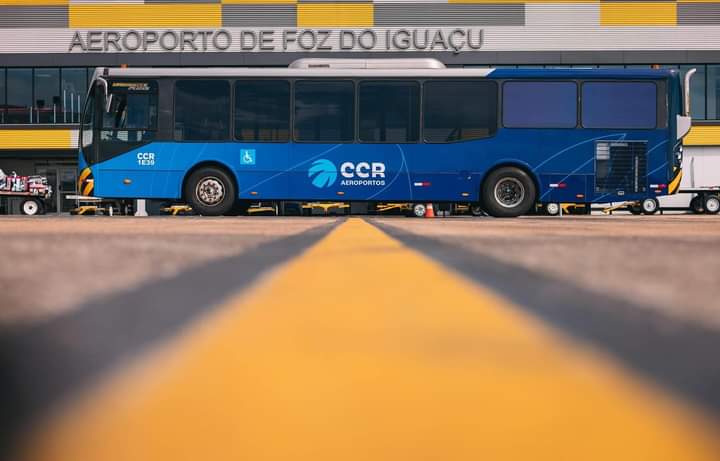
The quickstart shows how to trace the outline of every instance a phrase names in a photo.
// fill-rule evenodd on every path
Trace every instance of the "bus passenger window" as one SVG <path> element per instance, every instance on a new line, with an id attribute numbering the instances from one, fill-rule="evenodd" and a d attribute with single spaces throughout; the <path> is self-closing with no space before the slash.
<path id="1" fill-rule="evenodd" d="M 503 84 L 503 125 L 508 128 L 575 128 L 577 124 L 577 84 L 573 82 L 557 82 L 546 81 L 542 82 L 516 81 L 510 81 Z"/>
<path id="2" fill-rule="evenodd" d="M 298 81 L 295 86 L 295 119 L 294 136 L 297 141 L 312 142 L 352 142 L 354 138 L 354 92 L 353 81 Z"/>
<path id="3" fill-rule="evenodd" d="M 235 138 L 240 141 L 253 142 L 285 142 L 289 140 L 290 111 L 290 85 L 288 81 L 270 80 L 258 81 L 240 80 L 235 83 L 235 106 L 234 110 L 235 128 Z"/>
<path id="4" fill-rule="evenodd" d="M 359 139 L 364 142 L 383 142 L 398 143 L 417 142 L 419 137 L 419 84 L 415 82 L 386 81 L 388 82 L 360 82 L 358 94 L 359 114 Z"/>
<path id="5" fill-rule="evenodd" d="M 493 136 L 497 129 L 497 83 L 488 81 L 449 80 L 434 80 L 424 84 L 424 107 L 423 111 L 424 119 L 423 135 L 426 142 L 441 143 L 476 139 Z"/>
<path id="6" fill-rule="evenodd" d="M 621 129 L 654 129 L 657 124 L 657 86 L 652 82 L 585 82 L 582 86 L 582 123 L 584 128 Z"/>
<path id="7" fill-rule="evenodd" d="M 223 80 L 180 80 L 176 82 L 175 93 L 175 139 L 181 141 L 210 141 L 227 140 L 229 136 L 230 108 L 230 86 L 228 82 Z"/>

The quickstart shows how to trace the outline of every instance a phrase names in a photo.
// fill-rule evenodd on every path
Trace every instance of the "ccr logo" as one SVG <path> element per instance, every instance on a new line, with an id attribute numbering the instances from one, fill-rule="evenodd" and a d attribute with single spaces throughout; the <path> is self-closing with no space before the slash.
<path id="1" fill-rule="evenodd" d="M 308 171 L 308 177 L 312 179 L 312 183 L 315 187 L 322 188 L 333 186 L 337 178 L 337 169 L 331 161 L 326 159 L 319 159 L 312 164 Z"/>
<path id="2" fill-rule="evenodd" d="M 360 162 L 356 164 L 352 162 L 345 162 L 341 164 L 339 171 L 343 178 L 340 183 L 341 186 L 385 186 L 385 173 L 386 167 L 384 163 L 380 162 Z M 338 174 L 338 170 L 332 162 L 326 159 L 321 159 L 314 162 L 308 171 L 308 177 L 312 179 L 312 184 L 316 187 L 321 188 L 330 187 L 335 183 Z"/>

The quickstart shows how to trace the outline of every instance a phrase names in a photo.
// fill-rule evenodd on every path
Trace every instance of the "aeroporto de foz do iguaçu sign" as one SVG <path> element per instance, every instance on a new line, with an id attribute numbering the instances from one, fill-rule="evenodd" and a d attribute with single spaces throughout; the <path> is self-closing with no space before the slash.
<path id="1" fill-rule="evenodd" d="M 234 51 L 257 52 L 358 51 L 447 51 L 456 53 L 481 49 L 483 45 L 483 29 L 468 27 L 442 28 L 357 29 L 221 29 L 199 30 L 93 30 L 75 31 L 69 45 L 68 52 L 217 52 Z"/>

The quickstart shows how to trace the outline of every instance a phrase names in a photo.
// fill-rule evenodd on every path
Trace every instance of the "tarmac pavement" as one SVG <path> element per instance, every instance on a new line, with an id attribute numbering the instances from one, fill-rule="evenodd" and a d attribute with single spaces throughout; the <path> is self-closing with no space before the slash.
<path id="1" fill-rule="evenodd" d="M 389 217 L 313 218 L 240 217 L 236 218 L 5 218 L 0 221 L 0 253 L 17 263 L 0 273 L 0 431 L 8 457 L 19 460 L 258 459 L 366 460 L 431 459 L 720 459 L 720 320 L 719 294 L 720 219 L 713 216 L 615 216 L 510 219 L 458 218 L 427 220 Z"/>

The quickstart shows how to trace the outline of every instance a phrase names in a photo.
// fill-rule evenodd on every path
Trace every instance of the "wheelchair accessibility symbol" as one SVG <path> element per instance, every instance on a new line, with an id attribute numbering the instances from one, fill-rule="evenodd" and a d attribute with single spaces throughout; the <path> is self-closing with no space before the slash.
<path id="1" fill-rule="evenodd" d="M 256 161 L 256 153 L 255 149 L 240 149 L 241 161 L 241 165 L 255 165 Z"/>

